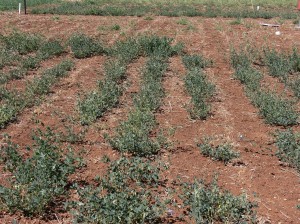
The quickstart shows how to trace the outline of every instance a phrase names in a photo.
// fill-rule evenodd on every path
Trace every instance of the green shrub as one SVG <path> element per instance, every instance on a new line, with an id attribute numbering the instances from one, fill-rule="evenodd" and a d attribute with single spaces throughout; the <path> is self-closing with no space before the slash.
<path id="1" fill-rule="evenodd" d="M 79 200 L 72 203 L 71 204 L 74 209 L 74 218 L 76 223 L 108 223 L 106 224 L 123 223 L 133 224 L 136 223 L 151 223 L 158 222 L 160 216 L 164 210 L 162 200 L 159 199 L 154 191 L 161 181 L 160 174 L 160 170 L 163 168 L 161 164 L 152 165 L 150 162 L 144 159 L 134 157 L 129 159 L 123 157 L 110 163 L 106 175 L 98 180 L 99 184 L 97 188 L 89 186 L 84 188 L 78 188 Z"/>
<path id="2" fill-rule="evenodd" d="M 128 152 L 138 156 L 149 156 L 157 153 L 161 146 L 159 141 L 151 138 L 148 136 L 156 124 L 154 116 L 150 111 L 144 110 L 143 111 L 136 109 L 130 113 L 128 119 L 119 125 L 116 131 L 116 135 L 112 138 L 108 138 L 109 142 L 113 148 L 118 150 L 122 152 Z"/>
<path id="3" fill-rule="evenodd" d="M 269 74 L 274 77 L 276 77 L 282 79 L 286 84 L 289 72 L 291 72 L 292 68 L 292 64 L 291 64 L 287 54 L 281 53 L 280 53 L 274 50 L 266 49 L 264 51 L 266 64 L 269 70 Z"/>
<path id="4" fill-rule="evenodd" d="M 212 158 L 212 159 L 224 162 L 225 164 L 231 161 L 231 160 L 239 157 L 239 153 L 235 152 L 233 149 L 232 145 L 228 144 L 229 143 L 224 144 L 220 144 L 216 146 L 213 145 L 210 141 L 206 139 L 201 144 L 197 144 L 200 149 L 200 151 L 204 156 Z"/>
<path id="5" fill-rule="evenodd" d="M 205 75 L 201 69 L 195 68 L 187 72 L 185 79 L 185 87 L 187 92 L 188 92 L 192 99 L 191 100 L 192 105 L 190 106 L 189 111 L 192 118 L 193 119 L 206 119 L 210 112 L 210 107 L 207 101 L 214 95 L 215 91 L 215 86 L 208 81 Z"/>
<path id="6" fill-rule="evenodd" d="M 147 62 L 144 69 L 143 74 L 143 79 L 140 91 L 134 98 L 134 104 L 136 108 L 139 108 L 139 110 L 147 110 L 154 111 L 158 109 L 161 103 L 161 99 L 164 95 L 163 89 L 161 84 L 162 78 L 167 68 L 168 64 L 163 60 L 152 58 L 150 58 Z"/>
<path id="7" fill-rule="evenodd" d="M 113 30 L 117 31 L 121 29 L 120 25 L 116 24 L 114 24 L 111 28 L 111 30 Z"/>
<path id="8" fill-rule="evenodd" d="M 120 80 L 124 78 L 126 70 L 126 65 L 117 61 L 109 61 L 105 66 L 105 73 L 106 77 L 103 81 L 99 81 L 98 87 L 99 88 L 95 91 L 90 92 L 84 96 L 84 98 L 78 101 L 78 109 L 80 114 L 81 124 L 85 125 L 89 125 L 93 122 L 98 118 L 102 117 L 105 112 L 109 109 L 113 107 L 117 104 L 122 93 L 122 89 L 119 85 Z"/>
<path id="9" fill-rule="evenodd" d="M 21 79 L 22 78 L 27 74 L 27 70 L 23 68 L 16 68 L 11 70 L 7 73 L 0 73 L 0 84 L 4 84 L 11 80 L 17 79 Z"/>
<path id="10" fill-rule="evenodd" d="M 15 51 L 8 49 L 3 46 L 3 48 L 0 44 L 0 69 L 4 68 L 6 66 L 17 64 L 17 63 L 20 59 L 20 58 Z"/>
<path id="11" fill-rule="evenodd" d="M 42 60 L 44 60 L 54 56 L 58 56 L 62 54 L 65 51 L 63 46 L 61 45 L 59 41 L 55 40 L 51 41 L 48 41 L 46 42 L 39 48 L 38 55 Z"/>
<path id="12" fill-rule="evenodd" d="M 75 57 L 80 59 L 90 57 L 95 55 L 99 55 L 105 52 L 104 51 L 104 50 L 100 43 L 97 42 L 93 39 L 83 34 L 75 34 L 70 38 L 68 42 L 71 47 L 72 52 L 73 52 Z"/>
<path id="13" fill-rule="evenodd" d="M 155 118 L 153 114 L 159 107 L 161 103 L 161 99 L 163 95 L 162 80 L 163 75 L 167 68 L 166 58 L 156 57 L 151 56 L 146 64 L 143 73 L 141 87 L 139 93 L 134 96 L 134 104 L 135 108 L 129 114 L 128 119 L 120 124 L 117 129 L 117 134 L 112 138 L 107 137 L 112 147 L 122 152 L 128 152 L 138 156 L 149 156 L 153 154 L 156 154 L 163 145 L 159 137 L 157 139 L 148 137 L 156 125 Z"/>
<path id="14" fill-rule="evenodd" d="M 171 41 L 172 43 L 173 39 L 167 37 L 151 36 L 144 36 L 139 38 L 139 43 L 143 50 L 145 56 L 154 57 L 158 57 L 167 58 L 174 55 L 175 54 L 179 54 L 182 49 L 181 47 L 177 47 L 181 45 L 179 45 L 172 47 L 171 45 Z"/>
<path id="15" fill-rule="evenodd" d="M 36 78 L 31 81 L 27 83 L 25 91 L 21 94 L 14 94 L 14 92 L 6 91 L 1 90 L 2 96 L 4 96 L 6 100 L 0 107 L 0 128 L 5 127 L 8 123 L 12 121 L 16 118 L 17 114 L 25 108 L 33 105 L 37 99 L 46 94 L 50 92 L 50 87 L 57 82 L 60 78 L 66 76 L 67 72 L 71 70 L 73 66 L 73 62 L 66 60 L 57 65 L 50 69 L 44 71 L 42 75 L 38 78 Z"/>
<path id="16" fill-rule="evenodd" d="M 219 187 L 216 180 L 209 184 L 205 184 L 202 180 L 198 181 L 196 180 L 193 184 L 184 184 L 184 193 L 183 197 L 185 206 L 188 208 L 188 213 L 197 224 L 208 223 L 256 223 L 256 218 L 255 211 L 252 209 L 256 206 L 254 204 L 248 201 L 246 195 L 242 195 L 236 196 L 232 195 L 229 191 L 222 191 Z"/>
<path id="17" fill-rule="evenodd" d="M 77 165 L 76 159 L 71 152 L 70 152 L 65 155 L 65 149 L 61 148 L 56 142 L 51 140 L 54 134 L 49 131 L 45 134 L 40 132 L 40 136 L 34 136 L 35 144 L 31 147 L 27 147 L 27 150 L 32 150 L 32 156 L 25 158 L 18 152 L 18 146 L 10 142 L 6 145 L 1 147 L 1 158 L 5 165 L 5 169 L 12 174 L 12 178 L 9 179 L 9 186 L 4 186 L 0 185 L 0 207 L 5 210 L 8 210 L 10 213 L 21 212 L 26 216 L 44 216 L 52 210 L 64 200 L 68 194 L 68 177 L 76 171 Z"/>
<path id="18" fill-rule="evenodd" d="M 239 66 L 236 70 L 234 74 L 235 78 L 237 79 L 248 88 L 248 90 L 255 92 L 260 90 L 260 83 L 263 77 L 263 76 L 260 72 L 255 69 L 254 69 L 251 67 L 245 67 Z"/>
<path id="19" fill-rule="evenodd" d="M 259 112 L 264 119 L 265 119 L 266 123 L 276 125 L 288 126 L 297 124 L 298 114 L 294 109 L 294 104 L 293 102 L 281 97 L 277 96 L 275 93 L 262 91 L 258 91 L 258 92 L 250 94 L 250 97 L 255 106 L 259 107 Z"/>
<path id="20" fill-rule="evenodd" d="M 7 48 L 13 50 L 17 51 L 20 54 L 26 54 L 37 51 L 41 45 L 42 44 L 42 40 L 40 36 L 32 34 L 23 33 L 19 32 L 14 32 L 7 36 L 2 36 L 1 38 L 4 42 L 5 43 Z"/>
<path id="21" fill-rule="evenodd" d="M 237 52 L 235 49 L 231 49 L 231 53 L 230 57 L 231 61 L 231 65 L 236 69 L 239 67 L 247 68 L 251 67 L 251 65 L 252 61 L 250 59 L 248 54 L 247 54 L 243 51 Z"/>
<path id="22" fill-rule="evenodd" d="M 278 148 L 278 152 L 277 150 L 276 154 L 281 161 L 286 162 L 290 164 L 295 167 L 299 172 L 300 170 L 300 134 L 290 129 L 289 129 L 285 131 L 278 131 L 276 135 L 276 145 Z"/>
<path id="23" fill-rule="evenodd" d="M 300 96 L 300 79 L 296 79 L 296 80 L 292 82 L 289 84 L 291 89 L 292 89 L 292 90 L 294 94 L 294 96 L 296 96 L 299 100 Z"/>
<path id="24" fill-rule="evenodd" d="M 71 70 L 74 65 L 72 61 L 68 60 L 64 60 L 59 64 L 58 65 L 44 71 L 41 77 L 36 78 L 32 81 L 27 84 L 26 89 L 26 94 L 28 99 L 30 99 L 30 96 L 41 95 L 43 95 L 49 93 L 50 89 L 53 84 L 57 82 L 58 79 L 63 77 L 68 74 L 66 73 Z"/>
<path id="25" fill-rule="evenodd" d="M 107 79 L 103 82 L 99 82 L 99 90 L 92 92 L 88 93 L 83 99 L 78 101 L 78 107 L 80 114 L 81 124 L 84 125 L 88 125 L 95 121 L 97 118 L 102 117 L 105 112 L 110 108 L 114 107 L 118 102 L 120 95 L 121 97 L 122 91 L 120 87 L 117 83 L 111 80 Z"/>
<path id="26" fill-rule="evenodd" d="M 138 39 L 131 38 L 129 38 L 124 41 L 117 41 L 115 45 L 113 47 L 111 51 L 112 56 L 115 56 L 120 62 L 124 62 L 126 64 L 130 63 L 132 61 L 137 58 L 141 55 L 141 47 L 137 40 Z"/>
<path id="27" fill-rule="evenodd" d="M 40 63 L 42 59 L 38 57 L 34 56 L 30 56 L 24 60 L 23 63 L 22 67 L 27 70 L 31 69 L 35 69 L 39 67 L 40 65 Z"/>
<path id="28" fill-rule="evenodd" d="M 185 65 L 186 69 L 191 70 L 195 68 L 204 68 L 209 66 L 212 65 L 212 61 L 210 60 L 205 59 L 203 56 L 199 55 L 184 55 L 182 58 L 183 64 Z"/>

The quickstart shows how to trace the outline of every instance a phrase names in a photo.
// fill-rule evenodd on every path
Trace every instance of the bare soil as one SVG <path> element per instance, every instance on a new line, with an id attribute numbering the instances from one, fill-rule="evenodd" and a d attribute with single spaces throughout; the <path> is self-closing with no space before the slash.
<path id="1" fill-rule="evenodd" d="M 14 13 L 1 13 L 0 18 L 0 33 L 9 33 L 14 29 L 43 35 L 48 38 L 59 38 L 64 40 L 77 31 L 99 38 L 105 43 L 111 45 L 117 40 L 141 34 L 157 34 L 174 38 L 175 42 L 184 42 L 187 53 L 200 54 L 213 60 L 213 66 L 205 70 L 208 77 L 216 86 L 217 92 L 212 102 L 212 114 L 206 121 L 192 121 L 186 109 L 190 98 L 185 91 L 183 79 L 186 72 L 179 55 L 170 59 L 170 65 L 163 82 L 166 94 L 162 108 L 156 115 L 160 127 L 170 132 L 169 139 L 172 143 L 171 150 L 163 151 L 162 158 L 170 164 L 170 169 L 164 174 L 170 183 L 176 179 L 178 175 L 189 181 L 199 178 L 210 180 L 217 173 L 219 177 L 219 185 L 235 194 L 246 192 L 251 200 L 258 201 L 257 214 L 262 223 L 300 223 L 300 210 L 295 208 L 300 202 L 300 176 L 295 169 L 283 165 L 274 154 L 276 150 L 272 134 L 278 127 L 267 125 L 259 115 L 258 111 L 244 94 L 243 86 L 233 78 L 233 71 L 230 65 L 230 48 L 248 44 L 258 47 L 269 46 L 284 50 L 294 47 L 300 48 L 300 30 L 295 30 L 292 21 L 285 21 L 279 29 L 281 33 L 280 37 L 275 35 L 276 28 L 260 27 L 259 22 L 277 23 L 276 19 L 272 20 L 263 20 L 245 19 L 240 25 L 230 25 L 231 19 L 216 18 L 210 19 L 197 17 L 186 18 L 188 25 L 178 25 L 179 18 L 155 17 L 151 20 L 140 17 L 106 17 L 84 16 L 20 15 Z M 7 132 L 15 142 L 23 146 L 31 143 L 31 131 L 40 126 L 34 120 L 39 120 L 46 126 L 61 128 L 63 124 L 70 124 L 70 120 L 79 118 L 76 106 L 78 95 L 95 88 L 99 79 L 103 78 L 103 68 L 106 56 L 97 56 L 87 59 L 75 60 L 75 67 L 68 77 L 62 79 L 40 105 L 25 110 L 16 121 L 0 131 L 0 135 Z M 127 70 L 126 89 L 118 107 L 107 112 L 105 116 L 89 127 L 84 144 L 75 145 L 75 149 L 86 148 L 87 169 L 75 175 L 89 182 L 96 176 L 103 173 L 104 167 L 100 160 L 105 155 L 115 158 L 119 156 L 102 137 L 104 133 L 112 134 L 120 121 L 124 120 L 131 106 L 131 94 L 138 91 L 140 70 L 144 63 L 144 59 L 140 59 L 129 65 Z M 196 143 L 206 136 L 214 136 L 232 143 L 241 155 L 239 160 L 228 165 L 203 157 L 200 153 Z M 57 219 L 48 221 L 4 214 L 0 218 L 0 223 L 10 223 L 15 218 L 21 223 L 70 223 L 70 217 L 65 214 L 57 214 Z M 277 81 L 268 77 L 263 85 L 274 86 Z M 117 31 L 108 28 L 116 24 L 120 25 L 121 30 Z M 179 217 L 181 212 L 179 208 L 174 217 Z M 82 128 L 78 124 L 73 126 L 78 130 Z M 0 173 L 0 179 L 7 178 Z M 299 125 L 294 128 L 299 129 Z"/>

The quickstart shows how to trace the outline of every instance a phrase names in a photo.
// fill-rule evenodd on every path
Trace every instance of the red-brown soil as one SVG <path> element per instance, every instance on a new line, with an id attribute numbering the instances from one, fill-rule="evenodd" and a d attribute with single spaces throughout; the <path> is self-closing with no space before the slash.
<path id="1" fill-rule="evenodd" d="M 105 44 L 113 44 L 116 40 L 145 33 L 163 35 L 174 38 L 176 42 L 184 42 L 187 53 L 200 54 L 213 60 L 214 65 L 206 70 L 207 77 L 216 85 L 217 92 L 211 104 L 212 108 L 211 116 L 206 121 L 194 121 L 190 119 L 186 107 L 190 99 L 184 89 L 183 79 L 186 72 L 179 55 L 170 59 L 170 65 L 163 82 L 166 94 L 162 108 L 156 115 L 160 127 L 173 134 L 168 137 L 172 144 L 171 149 L 163 152 L 162 157 L 171 167 L 165 174 L 170 183 L 179 175 L 189 182 L 199 177 L 210 181 L 217 172 L 219 179 L 219 184 L 235 194 L 246 192 L 251 200 L 256 200 L 258 204 L 257 212 L 261 223 L 300 223 L 300 210 L 295 208 L 300 202 L 300 192 L 299 175 L 294 168 L 283 166 L 274 154 L 276 150 L 271 133 L 279 128 L 265 124 L 258 114 L 258 110 L 253 106 L 245 95 L 241 84 L 233 78 L 233 70 L 230 65 L 230 47 L 248 44 L 258 47 L 271 46 L 280 49 L 290 49 L 294 46 L 300 48 L 300 31 L 295 30 L 292 21 L 287 21 L 279 28 L 282 34 L 276 37 L 274 28 L 266 28 L 259 25 L 262 20 L 245 19 L 241 25 L 229 25 L 233 19 L 212 18 L 186 18 L 188 25 L 181 25 L 177 23 L 180 18 L 154 17 L 152 21 L 141 17 L 103 17 L 87 16 L 19 15 L 11 13 L 1 13 L 0 18 L 0 33 L 7 33 L 15 29 L 28 32 L 41 34 L 48 38 L 58 38 L 65 40 L 75 32 L 82 32 L 100 38 Z M 63 122 L 71 124 L 70 120 L 75 120 L 74 128 L 80 130 L 76 108 L 78 95 L 95 88 L 99 79 L 103 78 L 103 67 L 106 59 L 103 55 L 86 59 L 75 60 L 75 67 L 68 77 L 62 79 L 40 105 L 27 109 L 19 116 L 17 121 L 12 123 L 0 131 L 0 135 L 7 132 L 17 144 L 24 146 L 31 142 L 31 130 L 39 127 L 33 120 L 37 119 L 51 127 L 61 127 Z M 78 178 L 89 181 L 103 172 L 104 167 L 100 160 L 104 154 L 117 159 L 118 153 L 112 150 L 103 137 L 104 133 L 113 134 L 116 126 L 125 119 L 131 107 L 131 94 L 139 89 L 139 75 L 145 59 L 139 59 L 128 66 L 125 95 L 121 98 L 119 107 L 113 109 L 88 128 L 85 144 L 75 145 L 75 148 L 85 148 L 87 169 L 75 175 Z M 196 143 L 208 135 L 231 142 L 241 155 L 238 162 L 226 165 L 201 156 Z M 45 223 L 45 221 L 14 216 L 5 215 L 0 218 L 1 223 L 9 223 L 14 219 L 18 219 L 20 223 Z M 47 221 L 51 223 L 70 223 L 70 216 L 63 214 L 57 214 L 57 220 Z M 122 30 L 116 31 L 108 28 L 115 24 L 119 24 Z M 180 215 L 180 210 L 176 211 L 175 217 Z M 266 81 L 277 82 L 273 78 Z M 267 21 L 274 24 L 277 20 Z M 0 178 L 6 178 L 1 174 Z"/>

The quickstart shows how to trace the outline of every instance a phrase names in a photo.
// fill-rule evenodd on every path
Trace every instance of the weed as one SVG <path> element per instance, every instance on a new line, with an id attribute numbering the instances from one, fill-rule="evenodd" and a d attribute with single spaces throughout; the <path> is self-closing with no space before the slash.
<path id="1" fill-rule="evenodd" d="M 258 107 L 260 113 L 264 118 L 266 122 L 266 123 L 276 125 L 289 126 L 297 124 L 298 114 L 294 109 L 294 104 L 293 102 L 281 97 L 277 96 L 275 93 L 262 91 L 258 91 L 257 93 L 250 94 L 250 97 L 254 105 Z"/>
<path id="2" fill-rule="evenodd" d="M 148 161 L 144 159 L 134 157 L 129 159 L 123 157 L 118 160 L 109 163 L 108 172 L 103 178 L 97 178 L 99 185 L 97 188 L 89 186 L 82 189 L 78 187 L 77 191 L 79 195 L 79 200 L 70 204 L 74 209 L 74 218 L 77 223 L 106 223 L 110 224 L 117 223 L 127 223 L 131 224 L 136 223 L 152 223 L 158 220 L 164 209 L 163 203 L 152 189 L 156 187 L 160 184 L 160 170 L 164 168 L 161 164 L 153 165 Z"/>
<path id="3" fill-rule="evenodd" d="M 296 79 L 296 80 L 292 82 L 289 84 L 291 89 L 292 89 L 292 90 L 294 94 L 294 96 L 296 96 L 299 100 L 300 98 L 300 79 Z"/>
<path id="4" fill-rule="evenodd" d="M 260 83 L 263 77 L 263 76 L 260 72 L 256 70 L 251 67 L 242 67 L 242 66 L 237 68 L 235 73 L 234 74 L 235 78 L 237 79 L 248 88 L 248 90 L 255 92 L 255 91 L 259 91 L 260 87 Z"/>
<path id="5" fill-rule="evenodd" d="M 130 63 L 132 61 L 137 58 L 141 55 L 141 47 L 136 39 L 132 38 L 129 38 L 124 41 L 117 41 L 112 50 L 111 53 L 112 56 L 117 57 L 118 60 L 126 64 Z"/>
<path id="6" fill-rule="evenodd" d="M 292 66 L 289 60 L 285 54 L 281 53 L 279 53 L 274 50 L 265 49 L 264 52 L 265 52 L 266 64 L 268 66 L 269 70 L 269 74 L 274 77 L 281 78 L 286 84 L 288 76 L 288 75 L 292 68 Z"/>
<path id="7" fill-rule="evenodd" d="M 72 51 L 73 52 L 75 57 L 80 59 L 83 58 L 90 57 L 96 55 L 98 55 L 104 53 L 104 50 L 101 44 L 97 42 L 93 39 L 83 34 L 75 34 L 70 38 L 68 42 L 71 47 Z"/>
<path id="8" fill-rule="evenodd" d="M 137 109 L 129 114 L 128 119 L 120 124 L 116 130 L 117 134 L 112 138 L 108 138 L 109 142 L 113 148 L 117 149 L 122 152 L 129 152 L 133 154 L 139 156 L 147 156 L 152 155 L 157 153 L 160 148 L 160 144 L 157 140 L 153 140 L 148 136 L 156 124 L 153 114 L 149 111 L 142 111 Z"/>
<path id="9" fill-rule="evenodd" d="M 172 47 L 170 42 L 174 41 L 171 38 L 154 36 L 153 36 L 142 36 L 144 37 L 140 37 L 139 42 L 143 50 L 145 56 L 154 57 L 158 57 L 167 58 L 174 55 L 175 54 L 179 54 L 181 49 L 176 48 L 176 46 Z"/>
<path id="10" fill-rule="evenodd" d="M 23 65 L 22 65 L 24 69 L 28 70 L 31 69 L 35 69 L 39 67 L 41 60 L 41 59 L 37 57 L 30 56 L 23 61 Z"/>
<path id="11" fill-rule="evenodd" d="M 7 36 L 1 36 L 1 38 L 4 42 L 7 48 L 13 50 L 17 51 L 20 54 L 27 54 L 38 50 L 42 43 L 42 41 L 41 37 L 37 35 L 24 33 L 18 32 L 14 32 Z"/>
<path id="12" fill-rule="evenodd" d="M 49 93 L 50 89 L 51 86 L 60 78 L 64 77 L 67 73 L 67 72 L 71 70 L 74 64 L 70 60 L 66 60 L 64 61 L 50 69 L 45 70 L 41 76 L 41 77 L 35 79 L 27 84 L 26 89 L 26 94 L 28 98 L 30 98 L 29 96 L 39 95 L 43 95 Z"/>
<path id="13" fill-rule="evenodd" d="M 38 55 L 42 60 L 44 60 L 54 56 L 58 56 L 64 53 L 64 49 L 62 45 L 61 45 L 59 41 L 55 40 L 51 41 L 48 41 L 46 42 L 39 48 Z"/>
<path id="14" fill-rule="evenodd" d="M 112 30 L 113 30 L 117 31 L 121 29 L 120 25 L 116 24 L 112 26 L 111 29 Z"/>
<path id="15" fill-rule="evenodd" d="M 9 73 L 3 74 L 5 73 L 1 74 L 0 75 L 0 84 L 2 84 L 6 83 L 11 80 L 16 79 L 20 79 L 24 77 L 27 73 L 27 70 L 23 68 L 15 68 L 17 69 L 13 69 L 8 72 Z"/>
<path id="16" fill-rule="evenodd" d="M 103 82 L 99 82 L 99 90 L 88 93 L 83 99 L 78 102 L 78 107 L 80 114 L 81 123 L 84 125 L 88 125 L 90 124 L 98 118 L 103 116 L 104 112 L 116 105 L 122 92 L 120 87 L 118 86 L 116 82 L 115 82 L 111 80 L 107 79 Z"/>
<path id="17" fill-rule="evenodd" d="M 262 74 L 252 67 L 252 62 L 254 58 L 250 59 L 251 55 L 242 51 L 239 53 L 232 49 L 231 56 L 231 60 L 232 66 L 236 69 L 235 76 L 238 79 L 247 87 L 246 91 L 248 96 L 251 100 L 254 105 L 259 108 L 259 112 L 261 116 L 265 119 L 266 123 L 276 125 L 288 126 L 297 124 L 298 114 L 294 109 L 294 102 L 286 99 L 280 96 L 273 92 L 262 90 L 260 86 L 260 82 L 262 78 Z M 269 65 L 277 63 L 275 58 L 279 57 L 275 51 L 271 51 L 268 53 L 269 61 Z M 286 76 L 285 72 L 282 71 L 287 68 L 279 69 L 273 74 L 278 74 L 278 76 Z M 280 63 L 287 59 L 280 59 Z"/>
<path id="18" fill-rule="evenodd" d="M 201 152 L 204 156 L 212 158 L 212 159 L 224 162 L 226 164 L 230 162 L 231 160 L 239 157 L 239 153 L 235 152 L 233 149 L 232 145 L 228 143 L 224 144 L 220 144 L 216 146 L 215 147 L 209 139 L 204 139 L 203 143 L 197 145 L 199 147 Z"/>
<path id="19" fill-rule="evenodd" d="M 184 55 L 182 58 L 183 63 L 188 70 L 191 70 L 195 68 L 205 68 L 212 65 L 213 63 L 212 61 L 204 58 L 203 56 L 199 55 Z"/>
<path id="20" fill-rule="evenodd" d="M 278 131 L 276 134 L 276 143 L 275 143 L 278 148 L 278 150 L 276 154 L 281 161 L 286 162 L 290 164 L 295 167 L 299 172 L 300 170 L 300 134 L 290 129 L 289 129 L 285 131 Z"/>
<path id="21" fill-rule="evenodd" d="M 247 223 L 256 223 L 256 218 L 255 211 L 253 209 L 256 205 L 248 201 L 246 195 L 234 196 L 228 191 L 222 191 L 219 187 L 215 178 L 211 183 L 205 184 L 202 180 L 198 181 L 198 180 L 191 184 L 184 184 L 184 195 L 181 197 L 185 198 L 184 203 L 188 210 L 189 215 L 194 219 L 197 224 L 204 223 Z"/>
<path id="22" fill-rule="evenodd" d="M 178 20 L 177 23 L 177 24 L 184 25 L 188 25 L 189 23 L 189 22 L 186 18 L 182 18 Z"/>
<path id="23" fill-rule="evenodd" d="M 122 89 L 120 85 L 125 77 L 126 67 L 128 63 L 137 58 L 140 54 L 140 47 L 135 39 L 129 39 L 122 42 L 117 42 L 113 48 L 109 51 L 109 54 L 116 57 L 116 60 L 112 60 L 108 61 L 105 65 L 105 78 L 103 81 L 99 81 L 98 89 L 91 92 L 85 95 L 82 99 L 78 101 L 78 107 L 80 115 L 81 123 L 84 125 L 89 125 L 98 118 L 102 117 L 105 112 L 109 109 L 117 105 L 119 98 L 122 93 Z"/>
<path id="24" fill-rule="evenodd" d="M 104 112 L 113 107 L 118 103 L 119 98 L 122 94 L 122 90 L 118 83 L 118 82 L 125 77 L 126 66 L 118 61 L 111 61 L 106 64 L 105 69 L 106 73 L 106 77 L 104 81 L 99 81 L 98 89 L 87 94 L 83 99 L 78 101 L 78 107 L 80 114 L 81 123 L 84 125 L 89 125 L 98 118 L 103 116 Z"/>
<path id="25" fill-rule="evenodd" d="M 149 156 L 157 153 L 161 147 L 165 147 L 165 143 L 160 140 L 164 139 L 158 136 L 157 139 L 148 137 L 156 125 L 155 118 L 153 114 L 159 107 L 161 103 L 161 99 L 163 96 L 163 91 L 161 83 L 163 75 L 167 68 L 166 58 L 160 54 L 170 48 L 164 45 L 165 41 L 150 37 L 146 40 L 153 43 L 152 47 L 144 49 L 142 44 L 143 51 L 152 56 L 150 58 L 147 62 L 144 69 L 142 78 L 143 78 L 141 87 L 139 93 L 134 96 L 134 104 L 135 108 L 129 114 L 128 119 L 120 124 L 117 129 L 117 133 L 113 138 L 106 136 L 112 147 L 122 152 L 128 152 L 138 156 Z M 161 51 L 156 50 L 155 46 L 163 50 Z"/>
<path id="26" fill-rule="evenodd" d="M 53 133 L 48 130 L 46 136 L 41 131 L 39 136 L 34 136 L 35 143 L 32 147 L 27 147 L 27 150 L 32 150 L 32 156 L 26 159 L 18 153 L 18 146 L 10 142 L 6 145 L 1 147 L 1 157 L 5 165 L 6 170 L 10 172 L 13 176 L 13 178 L 9 178 L 9 187 L 0 186 L 0 206 L 12 213 L 20 211 L 26 216 L 44 216 L 51 211 L 53 204 L 56 205 L 66 198 L 68 194 L 67 189 L 68 183 L 68 176 L 75 172 L 78 167 L 77 162 L 78 158 L 74 157 L 69 148 L 66 156 L 64 150 L 54 141 L 52 141 Z"/>
<path id="27" fill-rule="evenodd" d="M 0 47 L 0 69 L 4 68 L 6 66 L 17 64 L 17 63 L 20 59 L 20 58 L 15 51 L 8 49 L 4 47 Z"/>
<path id="28" fill-rule="evenodd" d="M 192 98 L 191 101 L 192 104 L 189 110 L 192 119 L 206 119 L 209 114 L 210 110 L 210 106 L 207 102 L 214 94 L 215 90 L 215 86 L 209 82 L 208 82 L 206 77 L 201 69 L 195 68 L 187 72 L 187 74 L 185 80 L 185 86 L 187 91 Z"/>
<path id="29" fill-rule="evenodd" d="M 49 93 L 50 87 L 57 82 L 60 78 L 66 76 L 67 72 L 71 70 L 73 66 L 73 62 L 67 60 L 62 62 L 56 66 L 50 69 L 44 71 L 41 77 L 33 79 L 33 81 L 27 83 L 25 91 L 23 94 L 14 94 L 10 92 L 6 91 L 2 91 L 6 99 L 5 103 L 0 106 L 0 128 L 5 127 L 9 122 L 14 120 L 19 112 L 23 110 L 26 107 L 32 106 L 37 98 L 38 98 L 45 94 Z"/>

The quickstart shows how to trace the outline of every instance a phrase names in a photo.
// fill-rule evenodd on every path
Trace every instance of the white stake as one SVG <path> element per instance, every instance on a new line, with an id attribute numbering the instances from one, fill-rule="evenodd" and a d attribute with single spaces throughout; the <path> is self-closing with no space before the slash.
<path id="1" fill-rule="evenodd" d="M 19 3 L 19 16 L 21 13 L 21 3 Z"/>

